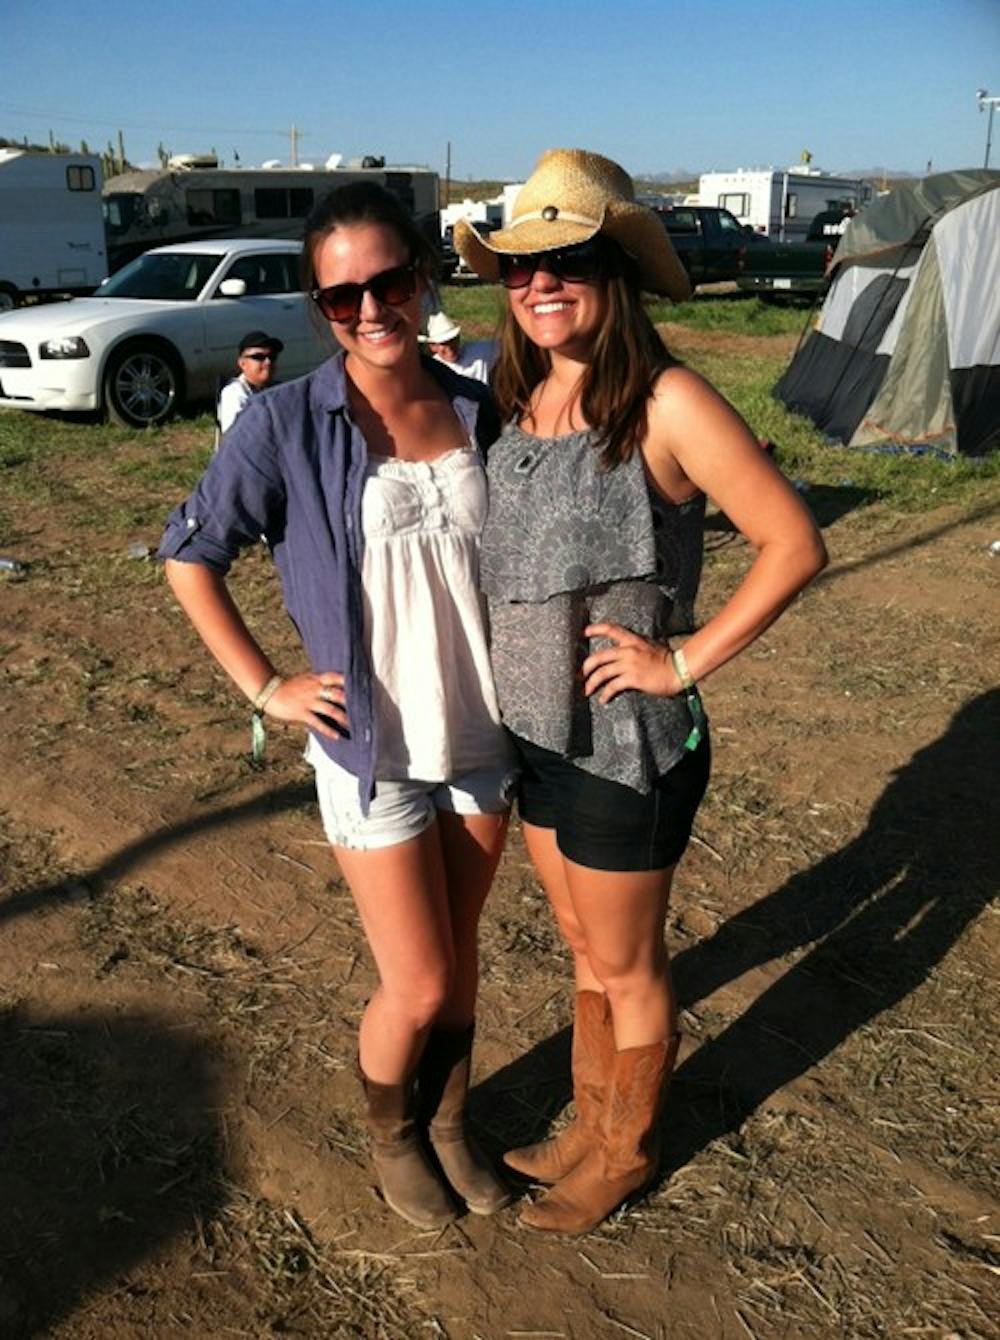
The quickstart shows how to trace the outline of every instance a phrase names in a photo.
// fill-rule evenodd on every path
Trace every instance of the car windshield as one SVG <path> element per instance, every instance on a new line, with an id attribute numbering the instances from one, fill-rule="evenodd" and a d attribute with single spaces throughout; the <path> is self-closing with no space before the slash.
<path id="1" fill-rule="evenodd" d="M 98 291 L 98 296 L 182 301 L 196 299 L 223 258 L 218 254 L 168 253 L 160 252 L 146 254 L 137 258 L 109 279 Z"/>

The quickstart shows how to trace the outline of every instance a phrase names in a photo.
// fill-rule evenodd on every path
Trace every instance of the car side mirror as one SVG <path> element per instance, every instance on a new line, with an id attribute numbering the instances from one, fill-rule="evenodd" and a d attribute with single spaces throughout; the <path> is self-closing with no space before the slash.
<path id="1" fill-rule="evenodd" d="M 223 280 L 220 285 L 218 291 L 220 296 L 230 298 L 240 298 L 246 295 L 247 289 L 247 285 L 245 280 L 238 278 L 229 278 Z"/>

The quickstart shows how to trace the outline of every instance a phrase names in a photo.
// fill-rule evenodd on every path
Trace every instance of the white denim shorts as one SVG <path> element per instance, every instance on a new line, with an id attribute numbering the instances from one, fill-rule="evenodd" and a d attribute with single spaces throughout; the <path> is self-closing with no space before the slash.
<path id="1" fill-rule="evenodd" d="M 304 755 L 315 771 L 318 799 L 325 833 L 330 844 L 358 850 L 376 850 L 413 839 L 432 825 L 439 811 L 467 815 L 505 812 L 509 807 L 518 774 L 509 762 L 478 768 L 448 782 L 413 780 L 377 780 L 367 817 L 361 811 L 357 777 L 333 761 L 311 738 Z"/>

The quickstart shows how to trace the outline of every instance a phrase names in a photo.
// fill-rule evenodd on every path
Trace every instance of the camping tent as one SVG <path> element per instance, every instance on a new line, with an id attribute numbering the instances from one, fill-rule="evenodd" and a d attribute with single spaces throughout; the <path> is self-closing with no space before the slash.
<path id="1" fill-rule="evenodd" d="M 805 414 L 829 437 L 852 446 L 930 447 L 950 455 L 978 456 L 1000 446 L 1000 172 L 973 169 L 935 175 L 879 198 L 849 222 L 834 257 L 831 285 L 817 321 L 774 390 L 786 407 Z"/>

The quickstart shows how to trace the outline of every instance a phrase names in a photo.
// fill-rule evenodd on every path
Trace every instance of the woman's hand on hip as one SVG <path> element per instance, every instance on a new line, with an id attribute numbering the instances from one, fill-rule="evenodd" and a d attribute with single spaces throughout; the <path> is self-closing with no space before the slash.
<path id="1" fill-rule="evenodd" d="M 661 696 L 674 696 L 681 687 L 672 663 L 669 647 L 646 639 L 617 624 L 600 623 L 589 625 L 585 630 L 586 637 L 610 639 L 614 645 L 591 653 L 582 664 L 585 694 L 589 697 L 596 694 L 599 703 L 606 704 L 625 690 L 630 689 Z"/>
<path id="2" fill-rule="evenodd" d="M 346 693 L 343 674 L 331 671 L 316 673 L 305 673 L 287 678 L 268 700 L 264 710 L 267 715 L 278 720 L 305 725 L 319 734 L 333 739 L 340 738 L 349 728 L 346 706 Z"/>

